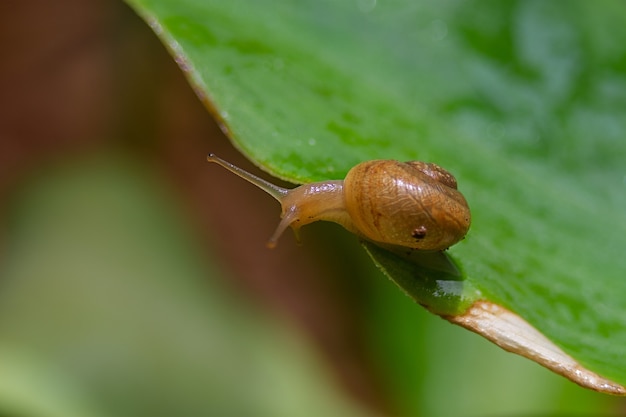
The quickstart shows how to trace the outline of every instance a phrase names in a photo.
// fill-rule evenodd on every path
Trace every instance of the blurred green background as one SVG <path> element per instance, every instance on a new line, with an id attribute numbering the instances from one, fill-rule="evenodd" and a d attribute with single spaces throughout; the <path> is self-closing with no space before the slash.
<path id="1" fill-rule="evenodd" d="M 278 221 L 279 207 L 269 197 L 204 161 L 209 150 L 253 171 L 228 142 L 149 28 L 121 2 L 65 0 L 52 3 L 41 0 L 0 4 L 0 28 L 3 56 L 0 68 L 0 186 L 2 233 L 0 276 L 0 416 L 377 416 L 626 415 L 624 400 L 586 391 L 529 361 L 503 352 L 479 337 L 427 313 L 382 276 L 365 255 L 355 238 L 334 225 L 317 224 L 303 230 L 303 247 L 287 235 L 271 253 L 263 245 Z"/>

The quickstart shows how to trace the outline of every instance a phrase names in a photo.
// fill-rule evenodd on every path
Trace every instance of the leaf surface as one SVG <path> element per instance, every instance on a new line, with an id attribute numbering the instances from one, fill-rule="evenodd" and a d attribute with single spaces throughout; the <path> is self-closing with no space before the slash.
<path id="1" fill-rule="evenodd" d="M 514 2 L 478 1 L 434 3 L 399 0 L 384 2 L 287 1 L 128 0 L 169 47 L 198 92 L 221 120 L 235 144 L 251 159 L 276 176 L 296 182 L 341 178 L 357 162 L 375 158 L 432 160 L 453 172 L 473 211 L 473 226 L 466 239 L 448 251 L 460 273 L 454 280 L 471 289 L 442 298 L 432 297 L 435 286 L 408 284 L 404 277 L 429 271 L 377 252 L 376 261 L 421 303 L 438 313 L 457 314 L 477 298 L 492 300 L 519 314 L 584 366 L 619 383 L 626 384 L 626 282 L 624 278 L 626 237 L 626 116 L 626 8 L 618 1 L 571 1 L 565 9 L 557 2 L 535 1 Z"/>

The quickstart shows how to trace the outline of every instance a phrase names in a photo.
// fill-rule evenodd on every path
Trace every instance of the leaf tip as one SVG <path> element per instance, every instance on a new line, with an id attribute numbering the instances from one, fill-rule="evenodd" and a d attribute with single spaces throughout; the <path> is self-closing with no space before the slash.
<path id="1" fill-rule="evenodd" d="M 532 360 L 552 371 L 565 377 L 583 387 L 604 393 L 622 396 L 626 395 L 626 388 L 618 383 L 605 378 L 586 368 L 562 350 L 523 318 L 509 310 L 495 303 L 483 300 L 475 303 L 465 312 L 461 315 L 444 317 L 449 321 L 466 328 L 486 338 L 504 350 L 515 353 Z"/>

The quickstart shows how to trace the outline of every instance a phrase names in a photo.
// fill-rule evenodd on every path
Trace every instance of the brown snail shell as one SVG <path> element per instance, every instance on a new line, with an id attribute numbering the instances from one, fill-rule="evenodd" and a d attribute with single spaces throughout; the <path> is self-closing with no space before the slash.
<path id="1" fill-rule="evenodd" d="M 471 220 L 469 208 L 465 199 L 456 187 L 456 181 L 452 175 L 435 164 L 413 161 L 404 163 L 391 160 L 375 160 L 360 163 L 349 171 L 344 182 L 345 206 L 355 230 L 365 238 L 373 242 L 422 250 L 443 250 L 462 239 L 468 231 Z"/>

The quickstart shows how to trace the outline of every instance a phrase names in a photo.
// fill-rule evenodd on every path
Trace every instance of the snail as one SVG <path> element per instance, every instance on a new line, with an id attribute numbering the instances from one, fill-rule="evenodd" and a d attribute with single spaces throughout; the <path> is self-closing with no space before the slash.
<path id="1" fill-rule="evenodd" d="M 469 207 L 463 195 L 458 191 L 455 177 L 447 171 L 435 164 L 417 161 L 403 162 L 392 160 L 375 160 L 359 163 L 348 172 L 344 180 L 330 180 L 305 184 L 292 189 L 283 188 L 262 179 L 210 153 L 206 160 L 218 164 L 260 188 L 279 201 L 282 207 L 281 221 L 267 244 L 270 248 L 275 247 L 278 239 L 287 227 L 291 226 L 297 234 L 300 226 L 320 220 L 335 222 L 360 237 L 383 247 L 396 247 L 427 251 L 443 251 L 460 240 L 467 234 L 471 219 Z"/>

